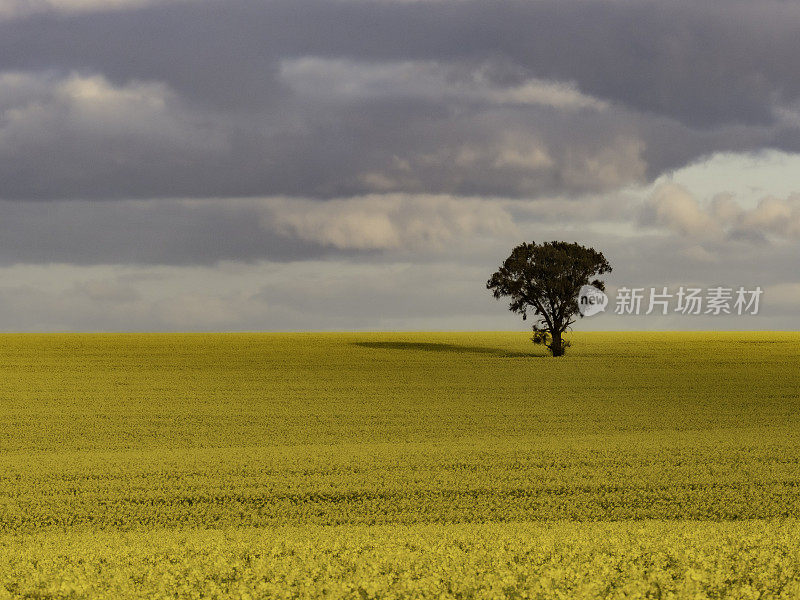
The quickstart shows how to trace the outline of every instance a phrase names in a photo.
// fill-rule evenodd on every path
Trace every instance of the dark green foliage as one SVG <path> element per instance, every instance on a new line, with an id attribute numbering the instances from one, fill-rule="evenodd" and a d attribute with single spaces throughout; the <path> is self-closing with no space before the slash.
<path id="1" fill-rule="evenodd" d="M 554 356 L 562 356 L 570 343 L 563 340 L 563 334 L 574 322 L 578 311 L 578 296 L 581 286 L 590 284 L 604 291 L 604 283 L 595 277 L 612 271 L 611 267 L 601 252 L 573 243 L 554 241 L 540 244 L 525 242 L 514 248 L 511 254 L 491 277 L 487 283 L 495 298 L 510 297 L 509 309 L 526 319 L 529 313 L 537 317 L 533 327 L 533 343 L 546 345 Z"/>

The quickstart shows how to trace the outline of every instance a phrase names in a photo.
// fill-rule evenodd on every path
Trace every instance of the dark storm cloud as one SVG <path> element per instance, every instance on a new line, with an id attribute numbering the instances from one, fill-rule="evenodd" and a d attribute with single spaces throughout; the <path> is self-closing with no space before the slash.
<path id="1" fill-rule="evenodd" d="M 243 206 L 237 201 L 216 204 L 166 200 L 104 203 L 86 201 L 0 202 L 0 265 L 63 263 L 77 264 L 208 265 L 225 260 L 247 261 L 262 260 L 280 261 L 319 258 L 331 254 L 331 249 L 277 234 L 262 227 L 260 220 L 261 211 L 253 205 Z"/>
<path id="2" fill-rule="evenodd" d="M 0 70 L 36 78 L 41 85 L 22 100 L 12 84 L 0 97 L 0 198 L 128 198 L 133 197 L 294 195 L 325 197 L 388 191 L 519 196 L 600 191 L 642 181 L 716 150 L 752 150 L 771 145 L 796 151 L 800 146 L 796 133 L 776 117 L 776 107 L 791 115 L 799 104 L 800 5 L 781 2 L 689 2 L 513 1 L 500 4 L 473 0 L 414 2 L 283 0 L 264 2 L 229 0 L 222 2 L 181 2 L 104 12 L 41 14 L 0 22 Z M 537 80 L 574 83 L 581 93 L 612 105 L 605 109 L 583 105 L 566 110 L 547 101 L 498 101 L 495 96 L 438 96 L 412 86 L 430 63 L 449 66 L 442 83 L 468 91 L 480 72 L 482 89 L 504 92 Z M 362 82 L 360 70 L 370 71 L 363 94 L 344 98 L 302 85 L 309 72 L 286 72 L 286 65 L 305 57 L 345 61 L 343 75 Z M 85 96 L 80 87 L 96 76 L 106 100 Z M 409 78 L 392 80 L 393 67 L 410 61 Z"/>
<path id="3" fill-rule="evenodd" d="M 324 98 L 305 99 L 303 106 L 285 109 L 286 120 L 277 123 L 274 114 L 228 115 L 193 109 L 162 84 L 132 81 L 117 88 L 101 76 L 71 73 L 68 77 L 11 74 L 0 80 L 0 100 L 7 95 L 5 118 L 0 124 L 0 198 L 65 198 L 196 197 L 286 195 L 333 197 L 379 192 L 437 193 L 530 196 L 559 191 L 582 192 L 609 189 L 644 179 L 646 168 L 639 132 L 619 114 L 596 119 L 582 109 L 565 114 L 549 106 L 498 106 L 493 99 L 478 106 L 457 107 L 422 98 L 389 98 L 331 101 Z M 30 88 L 29 94 L 20 94 L 19 87 Z"/>
<path id="4" fill-rule="evenodd" d="M 706 2 L 548 0 L 489 3 L 478 0 L 399 2 L 304 0 L 277 0 L 269 2 L 226 0 L 222 2 L 190 2 L 151 6 L 136 10 L 74 15 L 41 15 L 5 23 L 0 30 L 0 60 L 5 69 L 84 68 L 98 70 L 118 82 L 132 78 L 164 80 L 190 97 L 218 104 L 262 104 L 282 94 L 275 76 L 279 59 L 310 55 L 371 60 L 483 60 L 489 57 L 507 59 L 512 66 L 497 71 L 495 78 L 502 85 L 528 76 L 577 81 L 583 91 L 642 110 L 672 116 L 702 126 L 729 122 L 762 123 L 771 120 L 771 101 L 796 101 L 800 92 L 798 72 L 800 5 L 770 0 L 756 2 L 711 0 Z"/>

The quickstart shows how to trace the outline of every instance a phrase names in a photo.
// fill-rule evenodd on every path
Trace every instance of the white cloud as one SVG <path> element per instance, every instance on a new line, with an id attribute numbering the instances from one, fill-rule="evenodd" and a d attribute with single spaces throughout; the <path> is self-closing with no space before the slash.
<path id="1" fill-rule="evenodd" d="M 567 110 L 586 109 L 600 111 L 607 109 L 609 104 L 600 99 L 581 93 L 574 83 L 530 78 L 519 83 L 503 85 L 490 79 L 490 65 L 484 64 L 471 68 L 433 61 L 403 61 L 378 64 L 352 60 L 317 57 L 303 57 L 283 60 L 280 71 L 282 79 L 300 95 L 310 95 L 339 100 L 399 96 L 438 99 L 450 99 L 496 105 L 541 105 Z"/>
<path id="2" fill-rule="evenodd" d="M 230 154 L 230 131 L 227 126 L 187 107 L 166 84 L 150 81 L 132 81 L 118 86 L 98 74 L 0 73 L 0 167 L 5 180 L 5 194 L 13 198 L 18 194 L 25 196 L 74 197 L 81 195 L 117 197 L 127 192 L 126 182 L 138 181 L 141 186 L 168 185 L 174 180 L 181 181 L 179 173 L 199 163 L 212 164 L 219 158 Z"/>
<path id="3" fill-rule="evenodd" d="M 647 169 L 647 165 L 643 157 L 645 145 L 641 139 L 625 136 L 618 136 L 599 147 L 591 148 L 577 145 L 568 149 L 560 170 L 560 178 L 566 184 L 585 189 L 598 188 L 611 190 L 633 182 L 644 181 Z"/>
<path id="4" fill-rule="evenodd" d="M 448 244 L 465 245 L 474 242 L 474 237 L 512 235 L 518 232 L 511 215 L 500 201 L 442 196 L 412 196 L 387 194 L 323 201 L 290 199 L 282 200 L 268 200 L 263 223 L 267 229 L 308 241 L 341 249 L 370 250 L 440 248 Z"/>
<path id="5" fill-rule="evenodd" d="M 125 10 L 133 9 L 155 4 L 162 4 L 188 0 L 0 0 L 0 19 L 18 18 L 40 13 L 56 12 L 61 13 L 76 13 Z M 194 0 L 200 2 L 205 0 Z"/>
<path id="6" fill-rule="evenodd" d="M 463 144 L 434 155 L 428 156 L 424 159 L 433 166 L 443 161 L 451 162 L 457 166 L 465 168 L 484 167 L 522 171 L 545 171 L 554 167 L 555 163 L 545 143 L 533 135 L 507 132 L 492 140 L 487 140 L 482 144 Z"/>
<path id="7" fill-rule="evenodd" d="M 129 283 L 123 283 L 117 280 L 109 279 L 90 279 L 82 281 L 76 281 L 73 286 L 72 291 L 76 296 L 84 296 L 90 301 L 102 304 L 119 305 L 125 305 L 139 300 L 140 296 L 135 287 Z"/>
<path id="8" fill-rule="evenodd" d="M 764 150 L 759 152 L 741 153 L 718 152 L 707 158 L 660 177 L 655 182 L 656 186 L 666 182 L 679 184 L 690 190 L 697 198 L 706 199 L 725 194 L 736 198 L 736 202 L 744 208 L 753 208 L 764 196 L 786 197 L 800 190 L 800 154 L 783 152 L 775 150 Z"/>
<path id="9" fill-rule="evenodd" d="M 741 204 L 736 200 L 736 196 L 731 193 L 721 193 L 715 195 L 712 199 L 710 205 L 710 212 L 713 217 L 719 221 L 725 223 L 734 221 L 740 217 L 744 210 Z"/>
<path id="10" fill-rule="evenodd" d="M 646 223 L 665 227 L 682 235 L 698 238 L 716 238 L 722 233 L 718 224 L 700 205 L 696 198 L 683 186 L 668 183 L 660 185 L 656 188 L 647 203 L 644 219 Z"/>
<path id="11" fill-rule="evenodd" d="M 123 138 L 128 141 L 145 140 L 148 144 L 165 146 L 176 145 L 184 149 L 216 147 L 221 143 L 200 124 L 182 114 L 176 97 L 165 84 L 157 82 L 132 82 L 123 86 L 115 86 L 102 76 L 73 73 L 67 76 L 12 72 L 0 73 L 0 151 L 18 153 L 21 147 L 52 143 L 57 135 L 68 139 L 77 136 L 100 138 Z M 87 146 L 79 148 L 82 153 L 91 150 L 90 142 L 86 140 Z"/>
<path id="12" fill-rule="evenodd" d="M 656 186 L 644 205 L 641 220 L 642 224 L 662 227 L 687 238 L 698 240 L 719 240 L 724 237 L 746 239 L 780 239 L 792 241 L 800 239 L 800 194 L 793 194 L 783 199 L 768 196 L 761 199 L 755 207 L 747 209 L 737 202 L 732 194 L 718 194 L 707 203 L 703 203 L 684 186 L 673 183 L 663 183 Z"/>
<path id="13" fill-rule="evenodd" d="M 763 198 L 755 208 L 742 214 L 737 221 L 740 228 L 749 231 L 761 232 L 789 238 L 800 239 L 800 194 L 796 194 L 784 199 L 769 197 Z"/>
<path id="14" fill-rule="evenodd" d="M 410 190 L 419 194 L 426 193 L 426 175 L 433 173 L 453 191 L 472 181 L 492 182 L 501 187 L 512 181 L 517 191 L 534 198 L 549 188 L 589 191 L 610 190 L 645 180 L 647 165 L 643 157 L 645 146 L 641 140 L 626 136 L 617 136 L 600 144 L 564 144 L 562 140 L 546 140 L 533 131 L 503 132 L 494 129 L 489 122 L 481 126 L 487 133 L 479 139 L 439 144 L 434 150 L 409 154 L 403 157 L 396 156 L 382 171 L 372 170 L 362 173 L 358 179 L 361 183 L 383 192 Z"/>
<path id="15" fill-rule="evenodd" d="M 719 261 L 719 258 L 714 254 L 701 245 L 693 245 L 681 250 L 681 254 L 689 260 L 702 263 L 714 263 Z"/>

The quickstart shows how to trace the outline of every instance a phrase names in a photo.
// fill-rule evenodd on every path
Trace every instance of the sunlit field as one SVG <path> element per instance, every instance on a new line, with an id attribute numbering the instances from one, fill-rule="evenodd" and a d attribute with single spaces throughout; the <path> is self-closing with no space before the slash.
<path id="1" fill-rule="evenodd" d="M 566 357 L 552 359 L 524 333 L 4 335 L 0 339 L 0 598 L 300 597 L 601 598 L 795 598 L 800 596 L 800 379 L 800 333 L 577 333 Z"/>

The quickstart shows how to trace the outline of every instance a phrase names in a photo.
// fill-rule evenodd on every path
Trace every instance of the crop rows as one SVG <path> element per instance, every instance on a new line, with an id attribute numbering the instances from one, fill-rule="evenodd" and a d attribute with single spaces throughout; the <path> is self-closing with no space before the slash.
<path id="1" fill-rule="evenodd" d="M 800 489 L 800 335 L 787 333 L 576 334 L 570 355 L 561 359 L 544 358 L 523 334 L 454 334 L 7 335 L 0 343 L 0 596 L 35 598 L 288 597 L 617 598 L 797 598 Z"/>
<path id="2" fill-rule="evenodd" d="M 223 530 L 155 530 L 151 532 L 94 532 L 91 536 L 80 530 L 43 535 L 0 536 L 0 597 L 61 598 L 288 598 L 301 599 L 326 598 L 476 598 L 589 599 L 596 598 L 791 599 L 800 596 L 800 525 L 796 521 L 728 523 L 646 521 L 619 523 L 498 524 L 318 527 L 312 526 Z"/>

